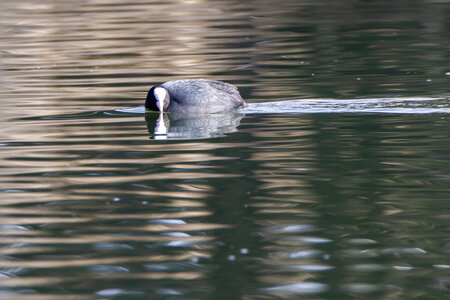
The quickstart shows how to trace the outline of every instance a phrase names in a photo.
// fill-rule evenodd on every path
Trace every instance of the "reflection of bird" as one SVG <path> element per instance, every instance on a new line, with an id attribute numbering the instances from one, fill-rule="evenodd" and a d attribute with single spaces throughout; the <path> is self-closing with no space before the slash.
<path id="1" fill-rule="evenodd" d="M 244 107 L 246 106 L 245 102 L 240 95 L 237 88 L 230 84 L 218 81 L 199 79 L 187 79 L 183 80 L 177 80 L 171 81 L 152 87 L 148 93 L 145 104 L 146 109 L 154 111 L 166 112 L 189 113 L 200 114 L 221 112 Z"/>
<path id="2" fill-rule="evenodd" d="M 148 130 L 151 138 L 156 140 L 175 139 L 195 139 L 219 137 L 224 136 L 231 133 L 236 132 L 241 120 L 245 115 L 232 111 L 227 112 L 195 115 L 196 114 L 173 113 L 161 113 L 157 114 L 149 113 L 145 115 Z"/>

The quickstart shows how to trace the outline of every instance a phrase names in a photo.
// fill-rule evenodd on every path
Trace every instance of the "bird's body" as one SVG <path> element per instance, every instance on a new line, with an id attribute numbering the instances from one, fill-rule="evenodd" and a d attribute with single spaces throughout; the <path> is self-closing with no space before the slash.
<path id="1" fill-rule="evenodd" d="M 222 112 L 244 107 L 246 106 L 245 102 L 240 95 L 238 89 L 234 86 L 225 82 L 202 79 L 184 79 L 169 81 L 160 85 L 152 87 L 148 93 L 145 105 L 146 109 L 163 112 L 171 112 L 191 114 L 202 114 Z"/>

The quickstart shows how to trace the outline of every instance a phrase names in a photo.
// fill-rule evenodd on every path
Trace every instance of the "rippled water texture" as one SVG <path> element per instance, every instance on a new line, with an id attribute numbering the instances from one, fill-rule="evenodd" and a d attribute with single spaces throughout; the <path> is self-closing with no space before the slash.
<path id="1" fill-rule="evenodd" d="M 446 1 L 170 1 L 18 1 L 0 1 L 0 299 L 349 299 L 445 299 L 449 293 L 449 223 L 450 167 L 449 80 L 450 4 Z M 250 106 L 240 111 L 206 116 L 188 116 L 145 114 L 142 107 L 149 86 L 175 78 L 208 78 L 226 81 L 237 85 Z"/>

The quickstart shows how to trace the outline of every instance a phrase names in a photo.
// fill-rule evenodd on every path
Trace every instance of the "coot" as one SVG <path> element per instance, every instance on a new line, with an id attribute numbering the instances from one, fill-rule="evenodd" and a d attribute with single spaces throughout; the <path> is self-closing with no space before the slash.
<path id="1" fill-rule="evenodd" d="M 170 112 L 194 114 L 201 114 L 222 112 L 244 107 L 247 105 L 240 95 L 237 88 L 230 84 L 224 82 L 204 79 L 183 79 L 181 80 L 174 80 L 152 87 L 149 91 L 146 99 L 145 106 L 147 110 L 165 112 Z"/>

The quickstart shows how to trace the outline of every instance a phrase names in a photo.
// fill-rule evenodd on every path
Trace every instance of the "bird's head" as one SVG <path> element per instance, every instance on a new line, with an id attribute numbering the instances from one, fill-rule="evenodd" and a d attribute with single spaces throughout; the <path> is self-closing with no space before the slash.
<path id="1" fill-rule="evenodd" d="M 167 111 L 170 102 L 170 98 L 168 90 L 162 86 L 158 85 L 151 88 L 148 93 L 147 96 L 145 104 L 145 108 L 149 110 L 163 112 Z"/>

